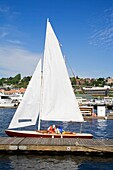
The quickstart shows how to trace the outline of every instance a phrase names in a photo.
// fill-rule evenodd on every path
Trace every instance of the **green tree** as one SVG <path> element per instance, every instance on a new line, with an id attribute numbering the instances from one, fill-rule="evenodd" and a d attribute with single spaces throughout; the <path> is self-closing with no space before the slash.
<path id="1" fill-rule="evenodd" d="M 76 85 L 76 81 L 75 77 L 72 77 L 70 78 L 72 86 L 75 86 Z"/>
<path id="2" fill-rule="evenodd" d="M 11 80 L 12 84 L 18 84 L 21 79 L 21 74 L 18 74 Z"/>

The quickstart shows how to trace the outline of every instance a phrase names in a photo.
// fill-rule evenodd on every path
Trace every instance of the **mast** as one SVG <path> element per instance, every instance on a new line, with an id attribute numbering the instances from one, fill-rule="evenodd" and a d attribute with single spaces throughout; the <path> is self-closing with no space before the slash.
<path id="1" fill-rule="evenodd" d="M 43 75 L 43 71 L 41 71 L 41 84 L 40 97 L 40 104 L 39 113 L 38 126 L 38 130 L 40 130 L 41 124 L 41 120 L 42 106 L 42 93 L 43 95 L 42 90 L 42 85 Z"/>
<path id="2" fill-rule="evenodd" d="M 39 108 L 40 112 L 39 112 L 39 117 L 38 117 L 38 130 L 40 130 L 40 127 L 41 127 L 41 115 L 42 115 L 42 98 L 43 98 L 43 59 L 44 59 L 44 53 L 43 56 L 41 57 L 41 60 L 42 62 L 41 61 L 42 71 L 41 71 L 40 109 Z M 47 24 L 49 22 L 49 18 L 47 18 Z M 47 33 L 47 26 L 46 26 L 46 33 Z M 45 36 L 46 37 L 46 36 Z M 46 39 L 46 38 L 45 38 Z M 45 47 L 44 47 L 45 48 Z"/>

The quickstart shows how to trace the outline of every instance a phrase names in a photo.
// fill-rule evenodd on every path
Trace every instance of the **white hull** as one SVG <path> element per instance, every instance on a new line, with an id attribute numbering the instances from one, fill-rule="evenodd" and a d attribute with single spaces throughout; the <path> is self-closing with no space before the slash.
<path id="1" fill-rule="evenodd" d="M 15 137 L 30 137 L 45 138 L 86 138 L 90 139 L 94 137 L 93 136 L 92 134 L 82 133 L 66 132 L 62 134 L 50 133 L 47 132 L 43 130 L 41 131 L 25 131 L 11 130 L 7 130 L 5 131 L 8 136 Z"/>
<path id="2" fill-rule="evenodd" d="M 18 104 L 14 103 L 0 103 L 0 108 L 13 108 L 18 106 Z"/>

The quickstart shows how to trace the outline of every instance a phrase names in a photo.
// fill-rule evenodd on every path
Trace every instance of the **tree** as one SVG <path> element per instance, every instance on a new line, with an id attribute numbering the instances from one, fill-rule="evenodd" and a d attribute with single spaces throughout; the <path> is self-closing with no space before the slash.
<path id="1" fill-rule="evenodd" d="M 72 86 L 75 86 L 76 85 L 76 81 L 75 77 L 72 77 L 70 78 Z"/>
<path id="2" fill-rule="evenodd" d="M 21 79 L 21 74 L 17 74 L 11 81 L 12 81 L 12 84 L 18 84 Z"/>

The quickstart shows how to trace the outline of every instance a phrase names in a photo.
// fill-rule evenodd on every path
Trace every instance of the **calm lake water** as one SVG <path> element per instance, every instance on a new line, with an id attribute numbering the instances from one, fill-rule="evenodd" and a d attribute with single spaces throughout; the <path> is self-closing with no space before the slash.
<path id="1" fill-rule="evenodd" d="M 25 170 L 29 169 L 32 170 L 36 169 L 36 170 L 40 169 L 41 170 L 47 169 L 48 170 L 64 170 L 62 169 L 69 170 L 67 169 L 74 170 L 101 170 L 99 169 L 105 170 L 110 169 L 108 170 L 113 170 L 113 158 L 111 157 L 107 157 L 97 156 L 99 157 L 94 156 L 92 157 L 88 156 L 64 155 L 59 155 L 61 156 L 55 155 L 45 155 L 27 154 L 22 155 L 16 154 L 18 155 L 4 154 L 0 154 L 0 170 L 19 170 L 17 169 Z M 92 121 L 83 123 L 83 132 L 93 133 L 94 137 L 94 138 L 113 139 L 113 120 L 94 120 Z M 7 129 L 9 124 L 16 109 L 0 109 L 0 136 L 7 136 L 3 130 Z M 80 127 L 80 124 L 76 123 L 62 123 L 64 130 L 79 131 Z M 48 128 L 50 124 L 50 122 L 42 122 L 42 129 Z M 60 122 L 58 122 L 57 125 L 60 125 Z M 35 129 L 35 126 L 31 128 Z"/>

